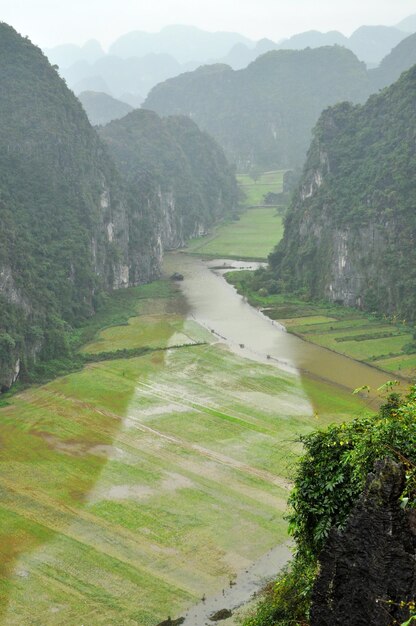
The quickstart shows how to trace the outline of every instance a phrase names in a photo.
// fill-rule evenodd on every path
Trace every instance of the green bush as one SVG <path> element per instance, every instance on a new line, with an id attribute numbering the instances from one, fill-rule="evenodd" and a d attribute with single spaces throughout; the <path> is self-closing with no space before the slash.
<path id="1" fill-rule="evenodd" d="M 306 624 L 310 605 L 310 599 L 316 568 L 314 564 L 299 558 L 290 566 L 281 572 L 276 581 L 267 587 L 262 598 L 251 615 L 244 620 L 243 626 L 293 626 L 297 624 Z"/>
<path id="2" fill-rule="evenodd" d="M 331 426 L 326 431 L 316 431 L 300 439 L 305 447 L 305 453 L 300 462 L 294 488 L 289 500 L 291 508 L 290 519 L 290 530 L 296 541 L 300 552 L 316 557 L 323 546 L 331 527 L 343 528 L 346 520 L 363 489 L 367 475 L 372 470 L 375 460 L 390 457 L 408 464 L 407 484 L 403 496 L 408 498 L 408 506 L 416 506 L 415 472 L 414 467 L 416 460 L 416 387 L 413 388 L 403 401 L 397 393 L 390 394 L 387 401 L 376 416 L 362 416 L 348 423 Z"/>
<path id="3" fill-rule="evenodd" d="M 406 482 L 401 498 L 403 507 L 416 507 L 416 385 L 404 399 L 398 393 L 391 393 L 377 415 L 365 415 L 350 422 L 331 426 L 325 430 L 318 430 L 301 438 L 305 452 L 299 463 L 294 487 L 289 500 L 291 509 L 289 515 L 290 531 L 296 542 L 296 553 L 290 567 L 281 573 L 275 584 L 269 586 L 255 611 L 245 619 L 244 626 L 307 626 L 313 584 L 318 562 L 317 558 L 332 527 L 343 528 L 347 519 L 363 490 L 368 473 L 372 471 L 376 460 L 389 457 L 406 465 Z"/>

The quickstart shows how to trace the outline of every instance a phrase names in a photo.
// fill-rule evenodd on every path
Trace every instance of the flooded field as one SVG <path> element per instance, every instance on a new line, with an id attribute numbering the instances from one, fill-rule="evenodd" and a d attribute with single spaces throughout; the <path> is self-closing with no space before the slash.
<path id="1" fill-rule="evenodd" d="M 86 353 L 107 355 L 107 361 L 94 363 L 78 372 L 14 396 L 0 411 L 2 446 L 0 453 L 1 522 L 0 623 L 5 626 L 28 624 L 69 625 L 81 624 L 154 626 L 165 618 L 188 614 L 188 624 L 194 610 L 203 621 L 214 606 L 231 609 L 245 601 L 288 557 L 285 511 L 294 465 L 301 449 L 297 439 L 317 425 L 352 417 L 364 409 L 362 401 L 350 392 L 357 384 L 380 384 L 385 380 L 381 373 L 300 341 L 250 307 L 221 276 L 221 269 L 213 270 L 197 259 L 178 254 L 167 257 L 166 272 L 180 271 L 186 279 L 176 285 L 146 288 L 138 300 L 137 313 L 127 324 L 105 328 L 83 349 Z M 140 357 L 110 359 L 111 352 L 131 346 L 149 348 L 149 352 Z M 346 381 L 341 373 L 345 361 L 350 368 Z"/>

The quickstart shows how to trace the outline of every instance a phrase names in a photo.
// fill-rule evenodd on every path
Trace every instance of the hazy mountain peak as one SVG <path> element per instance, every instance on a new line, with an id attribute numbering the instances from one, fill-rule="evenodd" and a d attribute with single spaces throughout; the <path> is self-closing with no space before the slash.
<path id="1" fill-rule="evenodd" d="M 170 25 L 165 27 L 159 33 L 149 33 L 141 31 L 135 31 L 127 33 L 116 40 L 110 48 L 110 53 L 125 58 L 143 55 L 150 52 L 165 52 L 171 54 L 181 63 L 192 61 L 206 61 L 211 58 L 221 58 L 227 54 L 236 43 L 255 44 L 239 33 L 217 32 L 209 32 L 193 26 L 177 25 Z"/>
<path id="2" fill-rule="evenodd" d="M 104 51 L 101 45 L 97 40 L 91 39 L 82 46 L 80 46 L 73 44 L 63 44 L 52 48 L 46 49 L 44 51 L 50 62 L 57 65 L 62 68 L 67 68 L 79 61 L 86 61 L 90 63 L 93 63 L 105 55 Z"/>
<path id="3" fill-rule="evenodd" d="M 133 110 L 133 107 L 126 103 L 116 99 L 104 92 L 84 91 L 78 97 L 84 108 L 92 125 L 104 125 L 115 119 L 123 117 Z"/>
<path id="4" fill-rule="evenodd" d="M 411 33 L 415 33 L 416 31 L 416 14 L 412 14 L 398 23 L 395 27 L 403 31 Z"/>

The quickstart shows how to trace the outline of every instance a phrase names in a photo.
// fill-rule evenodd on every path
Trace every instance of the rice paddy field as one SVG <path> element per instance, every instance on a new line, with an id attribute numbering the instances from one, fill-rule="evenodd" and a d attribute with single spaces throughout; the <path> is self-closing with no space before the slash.
<path id="1" fill-rule="evenodd" d="M 253 305 L 262 309 L 266 315 L 281 322 L 289 331 L 308 341 L 389 372 L 395 376 L 416 380 L 416 356 L 414 344 L 414 329 L 403 323 L 369 315 L 354 309 L 328 303 L 306 302 L 287 295 L 276 294 L 263 297 L 256 293 L 246 293 L 242 284 L 243 272 L 231 272 L 226 276 L 230 282 L 236 285 L 240 292 L 245 294 Z"/>
<path id="2" fill-rule="evenodd" d="M 243 199 L 241 203 L 242 210 L 236 215 L 236 219 L 217 225 L 212 234 L 190 241 L 187 248 L 188 253 L 207 258 L 229 258 L 234 259 L 265 260 L 283 236 L 283 220 L 284 206 L 264 206 L 264 195 L 270 192 L 278 193 L 282 192 L 284 170 L 263 173 L 256 182 L 248 176 L 238 176 L 239 186 L 243 193 Z"/>
<path id="3" fill-rule="evenodd" d="M 300 451 L 298 436 L 321 424 L 350 417 L 362 410 L 362 401 L 342 391 L 235 355 L 213 341 L 211 334 L 186 317 L 182 296 L 166 282 L 118 293 L 109 304 L 114 319 L 127 300 L 136 313 L 130 320 L 103 328 L 83 348 L 84 353 L 114 352 L 125 346 L 148 347 L 152 350 L 141 357 L 108 360 L 87 365 L 83 370 L 7 398 L 0 408 L 1 437 L 0 458 L 0 623 L 9 626 L 38 625 L 127 625 L 154 626 L 169 615 L 178 616 L 204 595 L 222 588 L 245 566 L 287 538 L 284 512 L 294 463 Z"/>
<path id="4" fill-rule="evenodd" d="M 246 207 L 259 206 L 264 205 L 264 197 L 268 192 L 277 193 L 281 193 L 283 189 L 283 177 L 286 170 L 277 170 L 260 174 L 257 180 L 254 180 L 250 175 L 241 175 L 237 176 L 238 183 L 243 193 L 242 205 Z"/>
<path id="5" fill-rule="evenodd" d="M 276 244 L 283 237 L 283 216 L 273 207 L 255 208 L 248 209 L 241 213 L 238 220 L 218 226 L 213 235 L 193 240 L 188 245 L 187 252 L 208 258 L 227 258 L 234 259 L 265 260 Z"/>
<path id="6" fill-rule="evenodd" d="M 338 317 L 304 317 L 281 320 L 290 331 L 294 332 L 302 338 L 360 361 L 366 362 L 398 375 L 412 378 L 416 377 L 416 355 L 406 353 L 413 340 L 413 331 L 405 326 L 389 323 L 385 320 L 371 318 L 355 313 L 346 316 L 342 315 Z"/>

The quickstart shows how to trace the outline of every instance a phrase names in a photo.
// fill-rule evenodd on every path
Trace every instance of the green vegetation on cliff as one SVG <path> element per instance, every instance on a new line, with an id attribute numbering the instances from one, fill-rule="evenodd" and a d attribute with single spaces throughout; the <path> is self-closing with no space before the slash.
<path id="1" fill-rule="evenodd" d="M 163 248 L 203 230 L 234 203 L 237 194 L 235 178 L 220 148 L 191 121 L 184 119 L 160 120 L 155 114 L 137 111 L 117 125 L 111 125 L 102 131 L 119 166 L 119 172 L 104 143 L 90 124 L 80 103 L 39 49 L 20 36 L 8 25 L 0 24 L 0 246 L 0 392 L 10 387 L 18 376 L 24 378 L 45 363 L 55 359 L 58 371 L 71 366 L 70 330 L 88 318 L 98 309 L 106 291 L 143 283 L 159 275 Z"/>
<path id="2" fill-rule="evenodd" d="M 311 592 L 317 571 L 317 564 L 331 531 L 344 529 L 349 516 L 353 513 L 376 461 L 388 458 L 404 465 L 407 473 L 396 499 L 396 507 L 400 501 L 403 512 L 416 508 L 416 391 L 413 387 L 407 396 L 402 398 L 396 393 L 390 393 L 377 415 L 364 415 L 349 422 L 316 431 L 301 438 L 305 452 L 298 465 L 294 486 L 290 498 L 290 530 L 296 542 L 296 555 L 289 571 L 283 573 L 274 585 L 270 586 L 257 609 L 244 622 L 244 626 L 287 626 L 310 623 Z M 399 623 L 408 618 L 413 602 L 408 589 L 397 588 L 396 581 L 392 580 L 384 596 L 367 597 L 366 602 L 374 604 L 374 613 L 378 604 L 382 603 L 385 614 L 383 623 Z M 405 535 L 407 527 L 404 518 L 396 517 L 394 522 L 385 532 Z M 393 616 L 400 612 L 402 620 L 388 621 L 389 611 Z M 377 564 L 368 562 L 367 569 L 377 573 Z M 350 547 L 349 559 L 359 558 Z M 367 546 L 355 544 L 355 548 L 365 552 Z M 391 567 L 395 565 L 394 561 L 403 557 L 403 554 L 395 554 Z M 366 534 L 362 542 L 368 542 L 372 539 Z M 383 570 L 380 563 L 378 576 L 383 576 Z M 412 582 L 412 573 L 408 571 L 408 578 Z M 379 484 L 378 488 L 382 493 L 383 485 Z M 315 595 L 315 601 L 324 600 Z M 377 488 L 377 483 L 373 483 L 372 490 Z M 401 520 L 403 525 L 402 530 L 398 526 Z M 408 545 L 409 557 L 412 548 Z"/>
<path id="3" fill-rule="evenodd" d="M 415 198 L 416 190 L 416 154 L 414 149 L 416 128 L 416 66 L 402 75 L 395 84 L 369 99 L 362 107 L 344 103 L 325 111 L 317 124 L 299 188 L 287 213 L 284 238 L 270 258 L 271 269 L 276 279 L 282 280 L 286 289 L 314 298 L 325 298 L 347 305 L 396 316 L 400 320 L 414 320 L 416 307 L 416 249 L 414 243 L 416 228 Z"/>
<path id="4" fill-rule="evenodd" d="M 230 160 L 236 163 L 239 170 L 249 170 L 254 165 L 268 169 L 301 166 L 310 140 L 310 133 L 323 108 L 342 100 L 360 101 L 370 93 L 366 68 L 348 49 L 337 46 L 298 51 L 290 50 L 271 51 L 261 56 L 244 70 L 234 71 L 227 65 L 206 66 L 171 79 L 154 87 L 143 105 L 163 115 L 182 114 L 188 115 L 204 129 L 214 136 L 223 147 Z"/>
<path id="5" fill-rule="evenodd" d="M 9 386 L 19 369 L 24 370 L 36 359 L 45 360 L 66 354 L 68 349 L 65 332 L 66 324 L 74 324 L 94 311 L 103 289 L 118 285 L 124 265 L 125 281 L 129 281 L 129 270 L 134 264 L 127 248 L 127 229 L 134 206 L 127 207 L 116 171 L 78 101 L 40 51 L 6 24 L 0 25 L 0 176 L 0 387 Z M 110 242 L 107 232 L 108 223 L 114 223 L 114 236 Z"/>
<path id="6" fill-rule="evenodd" d="M 178 116 L 162 119 L 152 111 L 136 110 L 120 120 L 116 120 L 100 130 L 101 136 L 106 143 L 133 195 L 142 197 L 144 205 L 151 198 L 152 205 L 159 204 L 159 210 L 155 217 L 161 225 L 162 241 L 166 247 L 177 247 L 185 242 L 187 238 L 206 232 L 207 228 L 235 206 L 237 199 L 237 188 L 234 173 L 228 164 L 222 150 L 211 137 L 200 131 L 196 124 L 187 118 Z"/>

